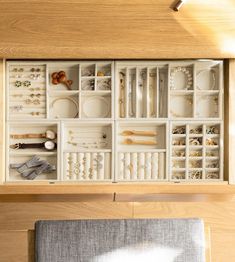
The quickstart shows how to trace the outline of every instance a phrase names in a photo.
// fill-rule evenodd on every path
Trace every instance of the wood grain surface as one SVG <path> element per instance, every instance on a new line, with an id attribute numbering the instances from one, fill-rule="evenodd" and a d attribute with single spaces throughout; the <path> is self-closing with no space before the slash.
<path id="1" fill-rule="evenodd" d="M 134 0 L 130 1 L 122 0 L 23 0 L 0 0 L 1 11 L 0 22 L 0 57 L 11 58 L 89 58 L 118 58 L 122 59 L 133 58 L 163 58 L 220 58 L 235 57 L 235 29 L 234 25 L 235 19 L 235 0 L 188 0 L 179 12 L 173 12 L 172 7 L 176 0 Z"/>
<path id="2" fill-rule="evenodd" d="M 210 227 L 211 233 L 211 250 L 213 262 L 226 262 L 235 261 L 235 251 L 234 247 L 235 231 L 235 207 L 234 203 L 184 203 L 180 202 L 170 203 L 146 203 L 121 203 L 115 202 L 111 203 L 103 202 L 93 202 L 65 203 L 58 202 L 54 203 L 1 203 L 0 206 L 0 259 L 1 262 L 28 262 L 28 258 L 26 258 L 26 246 L 30 239 L 24 232 L 34 229 L 34 225 L 35 221 L 43 219 L 102 219 L 135 218 L 178 218 L 201 217 L 205 222 L 206 226 Z"/>

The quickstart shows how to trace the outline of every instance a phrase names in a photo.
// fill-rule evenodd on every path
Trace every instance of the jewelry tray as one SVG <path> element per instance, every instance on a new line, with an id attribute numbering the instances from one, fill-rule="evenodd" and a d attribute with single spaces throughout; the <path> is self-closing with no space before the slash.
<path id="1" fill-rule="evenodd" d="M 202 61 L 191 61 L 35 61 L 6 61 L 6 182 L 82 182 L 184 182 L 197 182 L 224 181 L 223 172 L 223 125 L 224 121 L 223 110 L 224 101 L 223 92 L 223 62 L 214 60 Z M 57 136 L 47 138 L 49 131 Z M 35 156 L 37 157 L 36 163 L 32 164 Z"/>

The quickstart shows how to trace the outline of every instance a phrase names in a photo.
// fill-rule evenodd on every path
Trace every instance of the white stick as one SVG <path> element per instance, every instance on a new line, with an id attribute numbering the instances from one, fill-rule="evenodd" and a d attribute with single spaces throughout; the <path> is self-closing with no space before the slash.
<path id="1" fill-rule="evenodd" d="M 125 153 L 125 180 L 130 180 L 131 178 L 131 173 L 130 158 L 130 153 Z"/>
<path id="2" fill-rule="evenodd" d="M 137 180 L 138 169 L 137 166 L 137 153 L 131 153 L 131 157 L 132 171 L 133 169 L 132 174 L 132 178 L 133 180 Z"/>
<path id="3" fill-rule="evenodd" d="M 164 179 L 165 176 L 164 172 L 165 174 L 165 153 L 159 153 L 159 179 Z"/>
<path id="4" fill-rule="evenodd" d="M 145 157 L 144 153 L 139 153 L 139 162 L 138 160 L 139 164 L 139 168 L 138 166 L 139 170 L 139 177 L 137 177 L 141 180 L 144 180 L 145 176 Z"/>
<path id="5" fill-rule="evenodd" d="M 145 179 L 150 180 L 151 178 L 151 153 L 145 153 Z"/>
<path id="6" fill-rule="evenodd" d="M 158 160 L 159 162 L 158 157 L 158 153 L 153 153 L 152 156 L 152 178 L 153 180 L 157 180 L 158 178 Z"/>
<path id="7" fill-rule="evenodd" d="M 119 166 L 118 179 L 123 180 L 124 178 L 123 174 L 124 172 L 124 155 L 123 153 L 119 153 L 118 158 L 119 156 L 118 164 L 119 162 Z"/>

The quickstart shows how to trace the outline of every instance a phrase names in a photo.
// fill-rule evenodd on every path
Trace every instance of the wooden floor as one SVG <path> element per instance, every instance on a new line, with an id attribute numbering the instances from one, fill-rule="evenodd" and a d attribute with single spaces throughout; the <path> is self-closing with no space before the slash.
<path id="1" fill-rule="evenodd" d="M 235 250 L 234 246 L 235 234 L 235 206 L 233 202 L 229 203 L 223 202 L 205 202 L 201 203 L 173 202 L 169 203 L 145 202 L 81 202 L 17 202 L 13 203 L 0 203 L 0 262 L 24 262 L 29 261 L 31 237 L 30 230 L 34 229 L 34 224 L 36 220 L 45 219 L 100 219 L 105 218 L 109 219 L 114 218 L 154 218 L 177 217 L 199 217 L 203 218 L 205 222 L 211 228 L 212 262 L 230 262 L 235 261 Z"/>

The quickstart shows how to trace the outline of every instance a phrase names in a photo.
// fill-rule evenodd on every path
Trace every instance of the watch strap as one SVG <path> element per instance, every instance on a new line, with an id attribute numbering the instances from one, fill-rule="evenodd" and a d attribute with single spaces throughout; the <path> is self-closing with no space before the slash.
<path id="1" fill-rule="evenodd" d="M 34 148 L 44 148 L 44 143 L 18 143 L 19 149 Z"/>
<path id="2" fill-rule="evenodd" d="M 11 133 L 10 138 L 15 139 L 29 139 L 33 138 L 31 139 L 36 138 L 45 138 L 46 136 L 45 132 L 44 134 L 12 134 Z"/>

